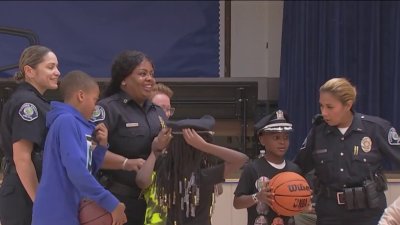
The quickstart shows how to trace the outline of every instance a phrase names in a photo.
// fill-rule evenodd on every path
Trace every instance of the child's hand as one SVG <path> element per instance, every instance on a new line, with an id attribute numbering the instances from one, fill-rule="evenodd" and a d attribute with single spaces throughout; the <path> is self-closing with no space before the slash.
<path id="1" fill-rule="evenodd" d="M 271 191 L 271 187 L 268 185 L 269 181 L 265 183 L 262 188 L 257 195 L 258 200 L 266 204 L 270 207 L 272 206 L 272 202 L 274 201 L 274 197 L 272 192 Z"/>
<path id="2" fill-rule="evenodd" d="M 184 129 L 182 129 L 183 135 L 184 138 L 187 143 L 197 149 L 201 149 L 201 146 L 205 144 L 206 143 L 204 139 L 199 135 L 197 133 L 194 129 L 186 128 Z"/>
<path id="3" fill-rule="evenodd" d="M 152 143 L 152 150 L 157 157 L 166 147 L 167 147 L 173 136 L 172 135 L 172 129 L 170 128 L 165 128 L 161 129 L 157 137 L 155 138 L 154 139 Z"/>
<path id="4" fill-rule="evenodd" d="M 108 130 L 104 124 L 105 123 L 99 123 L 95 128 L 94 133 L 96 142 L 100 145 L 104 147 L 107 147 L 108 145 Z"/>
<path id="5" fill-rule="evenodd" d="M 119 203 L 115 209 L 111 212 L 112 218 L 113 220 L 112 225 L 121 225 L 126 223 L 127 222 L 127 218 L 125 212 L 125 205 L 123 203 Z"/>
<path id="6" fill-rule="evenodd" d="M 145 160 L 141 158 L 137 158 L 139 159 L 128 159 L 123 169 L 127 171 L 136 171 L 140 170 L 140 169 L 143 165 L 145 162 Z"/>

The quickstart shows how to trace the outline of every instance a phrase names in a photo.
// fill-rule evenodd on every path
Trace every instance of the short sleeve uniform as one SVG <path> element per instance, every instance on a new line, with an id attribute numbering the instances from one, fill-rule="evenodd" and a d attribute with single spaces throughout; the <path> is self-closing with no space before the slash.
<path id="1" fill-rule="evenodd" d="M 314 168 L 315 168 L 315 174 L 322 184 L 338 190 L 347 187 L 360 185 L 364 180 L 370 177 L 370 172 L 374 173 L 382 169 L 382 159 L 386 157 L 391 159 L 398 163 L 400 162 L 400 139 L 394 127 L 391 126 L 389 122 L 380 118 L 355 113 L 352 124 L 344 135 L 335 127 L 332 127 L 325 123 L 323 123 L 314 128 L 316 130 L 310 133 L 306 140 L 295 161 L 305 173 Z"/>
<path id="2" fill-rule="evenodd" d="M 244 195 L 251 195 L 258 192 L 258 191 L 255 185 L 259 177 L 264 176 L 270 179 L 277 174 L 281 172 L 289 171 L 293 172 L 300 173 L 300 170 L 297 165 L 287 160 L 284 169 L 277 169 L 269 164 L 264 158 L 259 158 L 248 164 L 244 168 L 240 178 L 236 189 L 234 193 L 237 197 Z M 256 204 L 255 204 L 247 209 L 248 215 L 248 225 L 253 225 L 257 216 L 258 216 L 256 209 Z M 270 209 L 267 215 L 269 225 L 277 215 L 274 211 Z M 289 217 L 281 217 L 284 219 L 285 225 L 288 224 Z"/>
<path id="3" fill-rule="evenodd" d="M 1 141 L 1 147 L 7 160 L 9 166 L 7 171 L 5 171 L 3 183 L 0 189 L 0 219 L 4 225 L 7 225 L 9 221 L 12 224 L 30 224 L 32 209 L 32 202 L 25 190 L 16 172 L 13 159 L 13 143 L 22 140 L 27 140 L 33 143 L 33 151 L 34 163 L 37 175 L 40 177 L 41 171 L 41 156 L 44 146 L 44 142 L 47 130 L 45 123 L 45 118 L 46 114 L 50 109 L 50 103 L 31 85 L 25 82 L 20 84 L 3 107 L 0 129 Z"/>
<path id="4" fill-rule="evenodd" d="M 39 152 L 43 150 L 45 136 L 46 132 L 45 119 L 46 114 L 50 109 L 50 104 L 33 86 L 28 83 L 22 83 L 13 94 L 4 106 L 2 114 L 1 130 L 2 148 L 6 157 L 12 159 L 12 144 L 23 139 L 30 141 L 34 143 L 34 150 Z"/>
<path id="5" fill-rule="evenodd" d="M 330 190 L 334 192 L 339 192 L 346 188 L 354 188 L 361 187 L 364 181 L 378 174 L 382 173 L 382 159 L 386 157 L 400 163 L 400 139 L 394 127 L 387 121 L 377 117 L 354 113 L 353 120 L 351 125 L 343 135 L 336 127 L 329 126 L 327 123 L 323 122 L 312 129 L 295 160 L 295 161 L 305 173 L 315 167 L 315 174 L 322 187 L 321 190 Z M 357 223 L 350 218 L 366 218 L 365 222 L 361 220 L 359 224 L 376 224 L 386 205 L 385 195 L 382 189 L 379 193 L 380 204 L 377 208 L 354 211 L 343 211 L 344 207 L 337 205 L 336 200 L 328 201 L 328 197 L 324 194 L 319 196 L 316 208 L 319 219 L 335 217 L 342 212 L 345 219 L 347 214 L 349 214 L 349 219 L 342 220 L 345 224 Z M 327 203 L 333 202 L 330 208 Z M 323 201 L 325 204 L 318 204 Z"/>
<path id="6" fill-rule="evenodd" d="M 93 116 L 92 121 L 98 123 L 104 122 L 108 129 L 109 150 L 117 154 L 131 159 L 140 158 L 147 159 L 151 151 L 151 145 L 153 140 L 158 134 L 166 120 L 165 114 L 161 108 L 153 104 L 149 101 L 144 102 L 143 107 L 139 105 L 124 92 L 121 91 L 98 102 Z M 110 191 L 119 196 L 124 196 L 128 199 L 138 199 L 142 190 L 136 185 L 135 180 L 136 173 L 127 171 L 117 170 L 108 170 L 103 172 L 111 179 L 111 185 L 123 186 L 125 189 L 129 188 L 129 194 L 114 191 L 110 186 Z M 127 207 L 128 225 L 130 221 L 129 216 L 139 217 L 139 223 L 143 223 L 146 205 L 144 199 L 140 199 L 140 210 L 133 206 L 138 202 L 132 203 L 125 202 Z M 130 205 L 133 209 L 137 212 L 129 212 Z"/>

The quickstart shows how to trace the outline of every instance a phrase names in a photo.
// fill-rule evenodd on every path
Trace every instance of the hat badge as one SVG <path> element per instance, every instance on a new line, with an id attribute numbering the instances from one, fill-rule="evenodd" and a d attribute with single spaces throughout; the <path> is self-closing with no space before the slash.
<path id="1" fill-rule="evenodd" d="M 284 114 L 282 110 L 278 110 L 276 113 L 277 119 L 280 120 L 284 120 L 285 118 L 284 119 Z"/>

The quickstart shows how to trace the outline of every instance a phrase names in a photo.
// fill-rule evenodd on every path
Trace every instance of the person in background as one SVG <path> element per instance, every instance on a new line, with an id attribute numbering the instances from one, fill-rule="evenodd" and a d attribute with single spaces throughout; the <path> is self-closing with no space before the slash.
<path id="1" fill-rule="evenodd" d="M 171 100 L 174 93 L 173 92 L 169 87 L 162 83 L 158 83 L 154 85 L 152 93 L 150 98 L 152 102 L 156 105 L 160 106 L 164 111 L 168 119 L 174 114 L 175 110 L 175 108 L 171 107 Z"/>
<path id="2" fill-rule="evenodd" d="M 396 225 L 400 224 L 400 197 L 397 197 L 396 200 L 385 209 L 383 214 L 378 223 L 378 225 Z"/>
<path id="3" fill-rule="evenodd" d="M 157 157 L 160 152 L 154 152 L 152 151 L 143 166 L 138 172 L 136 178 L 136 182 L 139 187 L 143 190 L 143 195 L 146 201 L 147 205 L 145 216 L 145 225 L 162 225 L 166 223 L 166 212 L 158 203 L 156 196 L 154 181 L 155 176 L 155 172 L 151 172 L 158 163 L 159 165 L 159 161 L 155 162 Z M 167 86 L 161 83 L 158 83 L 154 85 L 150 99 L 156 105 L 160 106 L 164 111 L 168 120 L 173 114 L 176 109 L 171 107 L 171 99 L 173 95 L 173 91 Z M 151 183 L 140 182 L 145 179 L 141 177 L 151 174 Z"/>
<path id="4" fill-rule="evenodd" d="M 150 96 L 152 92 L 155 81 L 153 64 L 149 57 L 138 51 L 128 50 L 120 53 L 115 59 L 112 65 L 111 72 L 111 80 L 107 88 L 104 93 L 103 99 L 99 101 L 91 120 L 97 123 L 104 123 L 109 131 L 108 141 L 110 152 L 123 157 L 120 163 L 120 169 L 106 170 L 102 170 L 100 177 L 101 183 L 122 202 L 126 205 L 126 213 L 128 220 L 127 225 L 132 225 L 143 224 L 146 208 L 146 203 L 141 194 L 141 188 L 135 183 L 136 171 L 140 169 L 152 150 L 153 149 L 164 149 L 171 139 L 171 134 L 169 129 L 162 129 L 165 125 L 166 117 L 162 108 L 153 104 L 150 100 Z M 134 163 L 135 171 L 125 171 L 128 162 Z M 103 167 L 107 169 L 108 156 L 106 155 Z"/>
<path id="5" fill-rule="evenodd" d="M 108 132 L 104 124 L 95 125 L 89 122 L 99 96 L 99 87 L 95 80 L 82 71 L 70 71 L 62 80 L 60 87 L 64 102 L 51 102 L 51 110 L 47 113 L 46 124 L 49 129 L 45 143 L 42 178 L 38 188 L 37 197 L 33 207 L 32 225 L 79 225 L 78 211 L 81 200 L 86 199 L 92 200 L 112 214 L 113 225 L 123 225 L 126 221 L 125 208 L 124 204 L 119 202 L 109 191 L 105 190 L 92 174 L 99 169 L 106 153 L 108 144 L 107 140 Z"/>
<path id="6" fill-rule="evenodd" d="M 324 83 L 319 90 L 319 100 L 321 115 L 315 117 L 313 125 L 295 160 L 304 174 L 315 168 L 316 185 L 314 185 L 314 191 L 317 196 L 316 205 L 317 225 L 340 225 L 344 224 L 361 225 L 376 225 L 386 207 L 386 198 L 384 192 L 387 188 L 383 172 L 382 158 L 387 157 L 400 163 L 400 140 L 395 128 L 387 121 L 381 118 L 357 113 L 353 108 L 356 98 L 356 89 L 346 78 L 332 78 Z"/>
<path id="7" fill-rule="evenodd" d="M 286 225 L 295 223 L 292 217 L 282 217 L 278 215 L 271 209 L 257 210 L 257 206 L 258 202 L 268 205 L 268 199 L 270 195 L 270 191 L 266 188 L 261 188 L 257 186 L 257 181 L 264 176 L 268 181 L 278 173 L 288 171 L 300 173 L 300 169 L 297 165 L 290 161 L 285 160 L 284 156 L 288 149 L 289 145 L 289 134 L 293 129 L 287 114 L 281 110 L 277 110 L 259 120 L 254 126 L 259 141 L 264 148 L 265 154 L 261 156 L 245 166 L 242 173 L 235 191 L 235 195 L 233 203 L 234 208 L 239 209 L 247 208 L 248 216 L 247 225 L 254 225 L 257 218 L 264 215 L 267 225 L 276 224 L 282 224 Z"/>
<path id="8" fill-rule="evenodd" d="M 0 130 L 1 134 L 1 148 L 4 152 L 5 160 L 3 164 L 4 179 L 0 189 L 0 220 L 3 225 L 30 225 L 32 216 L 32 205 L 35 200 L 37 187 L 41 174 L 42 154 L 44 146 L 44 140 L 47 132 L 45 124 L 46 113 L 50 110 L 50 105 L 43 95 L 48 90 L 55 90 L 58 86 L 58 79 L 60 75 L 58 68 L 58 59 L 54 52 L 45 46 L 35 45 L 27 48 L 22 52 L 19 62 L 19 70 L 14 77 L 20 83 L 18 87 L 5 104 L 2 111 Z"/>

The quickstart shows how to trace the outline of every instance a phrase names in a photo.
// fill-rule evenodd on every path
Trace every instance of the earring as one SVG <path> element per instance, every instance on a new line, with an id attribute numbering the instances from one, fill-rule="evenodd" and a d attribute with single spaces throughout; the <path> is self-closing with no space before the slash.
<path id="1" fill-rule="evenodd" d="M 126 82 L 124 81 L 120 84 L 122 84 L 122 86 L 126 86 Z"/>

